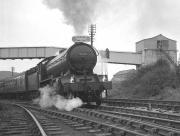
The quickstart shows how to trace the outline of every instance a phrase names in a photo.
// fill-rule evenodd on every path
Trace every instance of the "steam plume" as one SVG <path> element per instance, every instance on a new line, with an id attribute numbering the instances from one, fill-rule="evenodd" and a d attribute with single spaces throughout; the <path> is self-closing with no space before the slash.
<path id="1" fill-rule="evenodd" d="M 74 28 L 76 33 L 78 34 L 82 34 L 84 30 L 87 26 L 87 25 L 91 23 L 93 18 L 94 18 L 95 9 L 97 4 L 97 0 L 44 0 L 44 3 L 50 8 L 55 9 L 59 9 L 63 14 L 66 20 L 66 23 L 72 25 Z"/>
<path id="2" fill-rule="evenodd" d="M 39 89 L 40 93 L 40 97 L 34 100 L 34 103 L 39 104 L 42 108 L 46 108 L 54 106 L 60 110 L 64 110 L 69 111 L 73 110 L 75 108 L 80 107 L 83 103 L 80 98 L 66 99 L 63 97 L 57 94 L 56 95 L 55 89 L 49 86 L 45 86 L 47 87 L 41 88 Z"/>

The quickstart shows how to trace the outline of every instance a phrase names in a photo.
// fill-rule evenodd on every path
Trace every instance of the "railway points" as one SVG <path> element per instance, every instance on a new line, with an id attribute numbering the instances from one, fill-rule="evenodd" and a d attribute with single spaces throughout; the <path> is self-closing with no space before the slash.
<path id="1" fill-rule="evenodd" d="M 60 111 L 56 109 L 43 109 L 38 106 L 34 104 L 30 104 L 30 102 L 17 102 L 17 104 L 23 106 L 34 114 L 39 121 L 42 126 L 44 125 L 45 131 L 50 134 L 51 130 L 53 134 L 58 133 L 58 128 L 51 124 L 62 124 L 58 126 L 65 126 L 69 127 L 68 132 L 72 129 L 71 132 L 76 130 L 78 134 L 81 135 L 85 134 L 95 136 L 105 136 L 103 135 L 112 136 L 120 135 L 125 136 L 132 135 L 132 136 L 150 135 L 165 136 L 169 135 L 174 136 L 179 136 L 180 134 L 179 116 L 172 115 L 149 111 L 136 110 L 121 108 L 118 113 L 118 109 L 121 107 L 107 106 L 100 106 L 92 105 L 91 108 L 77 108 L 70 112 L 64 111 Z M 61 133 L 65 135 L 64 132 L 67 129 L 63 129 L 63 133 L 61 128 L 59 134 Z M 122 109 L 129 111 L 125 113 Z M 166 119 L 167 116 L 172 119 Z M 142 113 L 139 116 L 138 113 Z M 149 114 L 146 113 L 149 112 Z"/>
<path id="2" fill-rule="evenodd" d="M 56 117 L 58 119 L 64 120 L 64 123 L 73 126 L 71 127 L 75 127 L 76 130 L 81 130 L 79 131 L 85 130 L 89 133 L 91 133 L 96 136 L 105 136 L 115 136 L 120 134 L 124 134 L 133 135 L 143 136 L 144 134 L 134 131 L 126 129 L 127 128 L 122 128 L 118 126 L 114 125 L 111 123 L 107 123 L 94 119 L 89 119 L 89 118 L 76 115 L 62 111 L 60 111 L 46 110 L 31 106 L 25 106 L 25 107 L 36 110 L 36 111 L 40 111 L 49 115 Z"/>
<path id="3" fill-rule="evenodd" d="M 97 110 L 81 109 L 79 108 L 74 110 L 75 112 L 80 113 L 87 114 L 88 116 L 95 117 L 97 119 L 101 118 L 102 119 L 107 121 L 105 122 L 110 122 L 114 123 L 118 125 L 125 126 L 129 128 L 130 127 L 131 129 L 144 131 L 148 133 L 151 133 L 153 129 L 157 129 L 158 130 L 157 134 L 162 135 L 166 135 L 168 133 L 180 134 L 179 128 L 174 128 L 174 126 L 168 126 L 161 124 L 162 125 L 158 124 L 156 117 L 155 119 L 151 118 L 152 121 L 154 120 L 154 122 L 140 120 L 135 119 L 131 118 L 127 118 L 120 116 L 119 115 L 115 116 L 114 112 L 107 111 L 107 112 L 103 110 Z M 180 125 L 176 124 L 177 127 L 180 127 L 178 126 Z"/>
<path id="4" fill-rule="evenodd" d="M 64 119 L 60 120 L 55 117 L 55 115 L 53 118 L 52 114 L 48 115 L 44 113 L 47 111 L 40 111 L 34 108 L 30 108 L 21 104 L 14 104 L 10 103 L 7 105 L 11 107 L 8 108 L 9 112 L 5 114 L 9 114 L 12 110 L 13 108 L 19 114 L 14 114 L 13 116 L 14 118 L 19 117 L 19 119 L 14 119 L 14 125 L 19 124 L 21 124 L 21 126 L 14 126 L 12 127 L 8 125 L 6 127 L 6 123 L 5 121 L 3 122 L 2 120 L 2 123 L 0 127 L 0 134 L 3 134 L 3 136 L 13 136 L 17 135 L 22 136 L 64 136 L 85 136 L 83 135 L 89 136 L 93 136 L 90 134 L 85 132 L 79 131 L 78 132 L 79 125 L 74 126 L 72 127 L 68 127 L 70 126 L 65 124 L 67 123 L 62 123 L 62 120 L 65 121 Z M 23 111 L 27 112 L 28 116 L 33 120 L 33 124 L 31 126 L 31 122 L 28 120 L 25 125 L 24 123 L 24 116 L 22 116 L 23 112 Z M 7 118 L 8 122 L 11 122 L 12 120 Z M 10 128 L 14 129 L 11 131 L 8 129 Z M 2 103 L 1 105 L 4 104 L 6 103 Z M 75 127 L 76 129 L 73 128 Z"/>

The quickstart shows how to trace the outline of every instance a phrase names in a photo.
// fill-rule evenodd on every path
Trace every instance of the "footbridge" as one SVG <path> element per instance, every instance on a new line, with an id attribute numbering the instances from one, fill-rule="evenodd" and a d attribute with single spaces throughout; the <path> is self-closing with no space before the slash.
<path id="1" fill-rule="evenodd" d="M 54 56 L 59 53 L 66 49 L 65 48 L 55 47 L 1 47 L 0 50 L 0 59 L 4 59 L 2 60 L 9 59 L 40 59 L 52 56 Z M 141 53 L 125 52 L 123 52 L 109 51 L 109 55 L 108 59 L 106 56 L 107 52 L 106 50 L 99 50 L 99 53 L 102 59 L 106 61 L 108 63 L 122 64 L 135 65 L 140 65 L 141 63 Z"/>
<path id="2" fill-rule="evenodd" d="M 53 47 L 1 47 L 0 50 L 0 59 L 4 59 L 2 60 L 9 59 L 40 59 L 52 56 L 55 56 L 56 53 L 65 50 L 65 48 Z"/>
<path id="3" fill-rule="evenodd" d="M 99 52 L 102 59 L 104 59 L 105 62 L 109 63 L 120 64 L 135 65 L 141 65 L 142 63 L 142 55 L 141 53 L 129 52 L 125 52 L 109 51 L 108 57 L 107 54 L 108 53 L 106 49 L 106 51 L 100 50 Z"/>

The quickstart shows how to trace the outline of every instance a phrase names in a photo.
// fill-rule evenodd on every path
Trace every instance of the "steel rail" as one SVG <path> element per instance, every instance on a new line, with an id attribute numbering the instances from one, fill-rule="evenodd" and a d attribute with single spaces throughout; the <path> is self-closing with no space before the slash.
<path id="1" fill-rule="evenodd" d="M 63 119 L 65 118 L 75 120 L 80 122 L 84 122 L 85 123 L 94 125 L 96 127 L 98 126 L 103 128 L 107 128 L 108 132 L 116 133 L 118 131 L 119 133 L 117 134 L 122 133 L 122 134 L 125 133 L 130 135 L 141 136 L 145 136 L 145 134 L 141 133 L 131 130 L 120 127 L 116 126 L 118 125 L 114 125 L 107 123 L 99 122 L 94 120 L 88 119 L 87 118 L 74 115 L 67 113 L 65 113 L 61 111 L 53 111 L 45 109 L 38 108 L 33 106 L 25 105 L 25 107 L 27 107 L 37 111 L 42 112 L 48 114 L 52 116 L 53 115 L 57 117 L 63 117 Z"/>
<path id="2" fill-rule="evenodd" d="M 150 103 L 143 103 L 142 101 L 140 102 L 134 101 L 136 102 L 131 101 L 133 102 L 125 101 L 111 100 L 107 99 L 103 99 L 102 102 L 103 103 L 108 104 L 114 106 L 120 106 L 135 107 L 139 106 L 141 107 L 145 107 L 149 109 L 156 108 L 164 109 L 165 110 L 170 110 L 178 112 L 180 111 L 180 105 L 172 105 L 166 104 Z"/>
<path id="3" fill-rule="evenodd" d="M 35 123 L 41 135 L 42 136 L 47 136 L 46 132 L 44 131 L 41 125 L 34 115 L 26 108 L 21 105 L 17 104 L 13 104 L 25 110 Z"/>
<path id="4" fill-rule="evenodd" d="M 178 105 L 180 105 L 180 101 L 168 100 L 159 100 L 145 99 L 133 99 L 119 98 L 115 99 L 117 98 L 113 99 L 109 98 L 105 98 L 104 100 L 111 100 L 116 101 L 131 102 L 142 102 L 153 103 L 158 104 L 156 103 L 163 104 Z"/>
<path id="5" fill-rule="evenodd" d="M 108 106 L 102 105 L 97 108 L 100 109 L 112 111 L 116 111 L 126 113 L 135 114 L 142 115 L 146 115 L 150 117 L 157 117 L 167 119 L 176 120 L 180 121 L 180 115 L 174 114 L 170 114 L 158 112 L 156 112 L 144 110 L 131 109 L 120 107 L 112 106 Z"/>
<path id="6" fill-rule="evenodd" d="M 171 100 L 173 101 L 167 100 L 159 100 L 145 99 L 133 99 L 119 98 L 115 99 L 109 98 L 105 98 L 102 100 L 114 101 L 129 102 L 137 102 L 144 103 L 155 104 L 164 105 L 175 106 L 173 105 L 178 106 L 180 106 L 180 101 L 175 101 Z"/>
<path id="7" fill-rule="evenodd" d="M 145 116 L 141 115 L 130 114 L 128 113 L 124 113 L 113 111 L 101 110 L 97 110 L 104 113 L 114 114 L 112 115 L 117 115 L 128 118 L 135 119 L 143 121 L 152 122 L 157 124 L 162 125 L 162 124 L 166 126 L 175 128 L 180 129 L 180 121 L 167 119 L 160 118 L 154 117 Z"/>
<path id="8" fill-rule="evenodd" d="M 130 126 L 130 127 L 134 127 L 139 129 L 138 125 L 139 126 L 144 126 L 140 128 L 143 130 L 148 129 L 150 129 L 151 132 L 152 131 L 155 129 L 159 131 L 157 132 L 155 132 L 161 135 L 172 134 L 172 133 L 176 135 L 180 135 L 180 130 L 178 129 L 173 128 L 169 127 L 166 127 L 158 124 L 152 123 L 136 120 L 131 118 L 130 120 L 130 118 L 120 117 L 116 115 L 109 114 L 100 112 L 98 111 L 87 109 L 78 108 L 73 110 L 76 112 L 82 113 L 86 113 L 87 115 L 96 117 L 108 120 L 112 122 L 124 125 L 124 124 Z M 148 131 L 150 131 L 148 130 L 146 130 Z"/>

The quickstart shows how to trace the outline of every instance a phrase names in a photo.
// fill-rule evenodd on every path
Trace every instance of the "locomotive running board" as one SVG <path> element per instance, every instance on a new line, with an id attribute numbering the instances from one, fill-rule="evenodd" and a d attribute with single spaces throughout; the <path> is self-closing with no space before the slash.
<path id="1" fill-rule="evenodd" d="M 53 79 L 50 78 L 40 81 L 40 88 L 41 86 L 41 85 L 45 85 L 51 82 L 52 80 Z"/>

